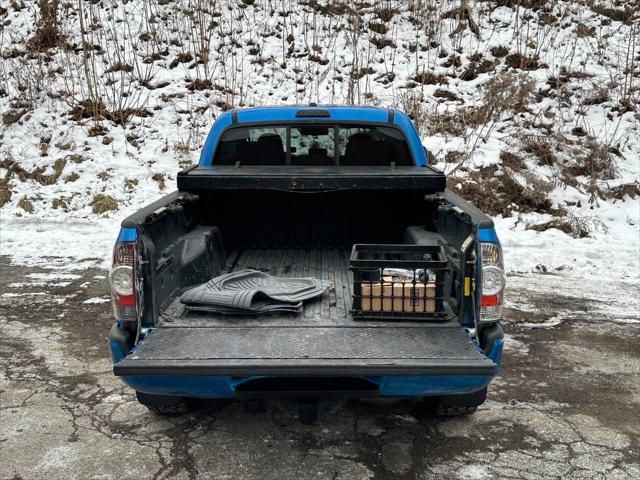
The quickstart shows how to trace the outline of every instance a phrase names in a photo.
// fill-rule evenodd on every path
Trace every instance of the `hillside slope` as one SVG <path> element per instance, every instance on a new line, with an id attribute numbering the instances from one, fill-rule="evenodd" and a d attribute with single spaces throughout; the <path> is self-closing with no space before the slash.
<path id="1" fill-rule="evenodd" d="M 631 1 L 407 1 L 357 2 L 335 1 L 238 1 L 164 0 L 72 2 L 15 0 L 0 9 L 0 113 L 0 202 L 2 254 L 12 253 L 15 261 L 41 261 L 42 257 L 106 258 L 121 218 L 173 188 L 177 171 L 197 161 L 198 153 L 210 125 L 222 111 L 240 106 L 318 102 L 392 106 L 406 111 L 414 118 L 426 146 L 450 177 L 450 187 L 496 218 L 512 273 L 550 272 L 594 280 L 609 278 L 638 290 L 640 219 L 640 53 L 638 4 Z"/>

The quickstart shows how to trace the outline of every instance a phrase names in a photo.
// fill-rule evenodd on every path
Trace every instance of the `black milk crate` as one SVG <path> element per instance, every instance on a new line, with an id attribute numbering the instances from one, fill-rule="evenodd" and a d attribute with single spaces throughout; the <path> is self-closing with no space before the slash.
<path id="1" fill-rule="evenodd" d="M 355 244 L 351 250 L 350 267 L 353 273 L 354 287 L 352 309 L 351 313 L 354 319 L 401 320 L 416 320 L 439 321 L 446 320 L 448 314 L 445 310 L 444 293 L 445 278 L 450 269 L 442 246 L 432 245 L 379 244 Z"/>

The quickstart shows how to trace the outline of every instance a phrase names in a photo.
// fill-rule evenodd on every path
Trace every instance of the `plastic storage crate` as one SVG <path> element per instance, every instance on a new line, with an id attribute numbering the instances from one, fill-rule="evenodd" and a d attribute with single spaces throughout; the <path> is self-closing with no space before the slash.
<path id="1" fill-rule="evenodd" d="M 442 246 L 430 245 L 355 244 L 351 252 L 350 267 L 353 273 L 354 287 L 352 309 L 353 319 L 379 319 L 441 321 L 447 318 L 444 299 L 444 286 L 449 269 Z"/>

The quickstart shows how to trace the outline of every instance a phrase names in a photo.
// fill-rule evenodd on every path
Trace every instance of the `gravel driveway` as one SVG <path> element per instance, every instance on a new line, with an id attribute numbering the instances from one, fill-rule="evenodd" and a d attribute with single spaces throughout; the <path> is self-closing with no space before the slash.
<path id="1" fill-rule="evenodd" d="M 488 402 L 472 417 L 445 421 L 428 415 L 417 401 L 353 401 L 324 403 L 317 426 L 300 425 L 295 404 L 285 401 L 269 402 L 264 413 L 248 413 L 240 402 L 210 402 L 191 414 L 164 418 L 152 415 L 135 401 L 134 393 L 113 376 L 105 338 L 112 321 L 104 270 L 52 260 L 55 269 L 11 266 L 6 258 L 0 258 L 0 477 L 12 479 L 42 479 L 251 478 L 267 479 L 456 478 L 640 478 L 640 322 L 637 315 L 608 319 L 594 303 L 583 299 L 528 292 L 526 279 L 510 278 L 512 306 L 506 313 L 507 346 L 501 376 L 491 385 Z"/>

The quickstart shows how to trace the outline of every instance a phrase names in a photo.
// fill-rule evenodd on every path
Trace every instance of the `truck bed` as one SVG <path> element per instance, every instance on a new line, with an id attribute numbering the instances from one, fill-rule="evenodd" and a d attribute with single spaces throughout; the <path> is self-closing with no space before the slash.
<path id="1" fill-rule="evenodd" d="M 228 316 L 186 311 L 176 298 L 161 315 L 161 320 L 126 357 L 114 365 L 115 375 L 188 376 L 286 376 L 301 377 L 314 376 L 447 375 L 474 375 L 489 376 L 495 373 L 495 363 L 484 355 L 452 313 L 445 322 L 382 320 L 354 320 L 350 314 L 351 306 L 352 278 L 349 268 L 350 251 L 345 248 L 291 249 L 242 248 L 230 251 L 223 268 L 226 272 L 246 268 L 258 269 L 275 275 L 319 277 L 333 282 L 333 288 L 320 298 L 306 303 L 302 312 L 288 315 Z"/>
<path id="2" fill-rule="evenodd" d="M 373 326 L 377 325 L 394 326 L 445 326 L 459 325 L 452 313 L 448 321 L 435 323 L 431 322 L 375 321 L 353 320 L 350 312 L 352 299 L 353 281 L 349 266 L 350 250 L 344 249 L 235 249 L 228 255 L 225 267 L 225 273 L 243 269 L 255 269 L 275 276 L 298 277 L 313 277 L 331 281 L 334 286 L 320 298 L 305 302 L 302 313 L 296 314 L 249 316 L 224 316 L 206 312 L 189 312 L 176 298 L 163 313 L 159 325 L 163 327 L 264 326 L 325 326 L 329 327 L 342 326 Z"/>
<path id="3" fill-rule="evenodd" d="M 482 353 L 453 315 L 448 322 L 438 323 L 423 321 L 354 321 L 349 313 L 351 306 L 351 278 L 349 270 L 349 252 L 344 249 L 276 249 L 243 249 L 232 251 L 228 257 L 225 269 L 229 271 L 245 268 L 253 268 L 277 275 L 298 276 L 316 276 L 334 282 L 334 288 L 317 300 L 306 303 L 300 314 L 261 316 L 221 316 L 208 313 L 187 312 L 176 299 L 162 316 L 162 321 L 127 357 L 114 366 L 115 375 L 277 375 L 299 376 L 316 375 L 342 376 L 367 375 L 493 375 L 495 364 Z"/>

